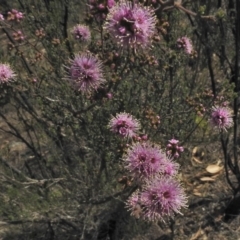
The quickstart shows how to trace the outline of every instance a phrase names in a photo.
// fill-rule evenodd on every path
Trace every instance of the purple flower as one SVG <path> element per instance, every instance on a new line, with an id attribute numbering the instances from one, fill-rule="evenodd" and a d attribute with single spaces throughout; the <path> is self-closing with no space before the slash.
<path id="1" fill-rule="evenodd" d="M 193 47 L 191 41 L 188 37 L 180 37 L 182 38 L 178 38 L 177 43 L 177 47 L 181 49 L 185 49 L 183 50 L 187 53 L 185 54 L 191 54 L 193 50 Z"/>
<path id="2" fill-rule="evenodd" d="M 171 159 L 166 156 L 165 161 L 164 163 L 161 171 L 162 171 L 164 176 L 168 177 L 172 177 L 176 175 L 178 172 L 179 168 L 179 164 L 175 162 Z"/>
<path id="3" fill-rule="evenodd" d="M 78 40 L 82 42 L 88 42 L 90 40 L 91 36 L 91 35 L 90 31 L 88 27 L 84 25 L 79 24 L 75 26 L 74 27 L 72 31 L 72 34 L 76 40 Z"/>
<path id="4" fill-rule="evenodd" d="M 145 141 L 148 140 L 148 135 L 144 134 L 146 135 L 142 135 L 141 138 L 141 140 Z"/>
<path id="5" fill-rule="evenodd" d="M 166 155 L 163 153 L 159 147 L 148 142 L 138 142 L 131 146 L 126 153 L 123 158 L 127 170 L 130 171 L 134 178 L 138 180 L 143 180 L 148 179 L 152 177 L 157 174 L 163 173 L 163 172 L 165 168 L 166 159 Z"/>
<path id="6" fill-rule="evenodd" d="M 139 191 L 134 192 L 131 196 L 130 196 L 126 202 L 126 207 L 127 207 L 130 212 L 131 210 L 131 215 L 135 217 L 135 218 L 139 218 L 142 217 L 142 206 L 139 204 L 141 204 Z"/>
<path id="7" fill-rule="evenodd" d="M 24 17 L 22 12 L 19 11 L 15 9 L 12 9 L 12 10 L 8 12 L 7 20 L 11 21 L 15 21 L 14 20 L 18 22 L 20 22 L 23 18 Z"/>
<path id="8" fill-rule="evenodd" d="M 14 39 L 15 40 L 21 42 L 25 39 L 25 37 L 22 32 L 23 31 L 19 30 L 15 32 L 12 34 L 12 35 Z"/>
<path id="9" fill-rule="evenodd" d="M 101 22 L 106 19 L 106 16 L 108 13 L 108 7 L 111 8 L 108 6 L 107 8 L 107 6 L 106 2 L 102 3 L 100 3 L 100 5 L 98 0 L 89 0 L 88 3 L 90 4 L 88 4 L 90 11 L 90 12 L 94 17 L 95 15 L 95 19 L 99 22 Z M 110 4 L 111 6 L 111 1 Z"/>
<path id="10" fill-rule="evenodd" d="M 109 92 L 109 93 L 106 94 L 106 96 L 108 99 L 112 99 L 113 98 L 113 94 Z"/>
<path id="11" fill-rule="evenodd" d="M 233 121 L 232 116 L 230 109 L 226 107 L 221 107 L 217 106 L 212 108 L 211 118 L 210 121 L 213 126 L 219 129 L 221 129 L 225 130 L 233 125 Z"/>
<path id="12" fill-rule="evenodd" d="M 158 177 L 148 182 L 144 187 L 142 191 L 139 196 L 139 203 L 142 207 L 142 215 L 144 219 L 151 221 L 163 220 L 164 217 L 172 216 L 176 213 L 180 213 L 181 208 L 186 206 L 187 201 L 186 196 L 179 182 L 172 178 Z"/>
<path id="13" fill-rule="evenodd" d="M 113 7 L 115 4 L 115 0 L 107 0 L 107 5 L 109 9 Z"/>
<path id="14" fill-rule="evenodd" d="M 184 148 L 183 147 L 178 145 L 179 141 L 175 139 L 172 139 L 168 141 L 169 143 L 167 145 L 167 149 L 166 147 L 167 153 L 167 154 L 173 156 L 171 157 L 177 158 L 181 155 L 179 154 L 184 151 Z"/>
<path id="15" fill-rule="evenodd" d="M 16 76 L 14 72 L 8 64 L 4 64 L 0 63 L 0 84 L 3 84 L 8 83 L 12 81 L 13 81 L 14 77 Z"/>
<path id="16" fill-rule="evenodd" d="M 93 90 L 97 90 L 105 80 L 103 77 L 102 64 L 100 60 L 99 60 L 94 56 L 88 53 L 84 54 L 76 55 L 74 59 L 72 60 L 71 61 L 71 65 L 68 70 L 69 74 L 68 79 L 72 85 L 75 90 L 80 91 L 84 93 L 89 92 Z"/>
<path id="17" fill-rule="evenodd" d="M 172 139 L 167 142 L 170 142 L 168 143 L 172 145 L 176 145 L 180 142 L 179 141 L 175 139 Z"/>
<path id="18" fill-rule="evenodd" d="M 0 15 L 0 21 L 3 21 L 4 19 L 3 15 L 1 13 Z"/>
<path id="19" fill-rule="evenodd" d="M 123 137 L 131 138 L 135 136 L 140 127 L 140 125 L 138 121 L 129 114 L 127 113 L 120 113 L 115 117 L 114 117 L 110 120 L 109 127 L 111 131 L 118 134 Z"/>
<path id="20" fill-rule="evenodd" d="M 123 0 L 114 5 L 109 11 L 105 24 L 105 28 L 117 42 L 119 44 L 124 48 L 131 47 L 135 49 L 140 48 L 145 48 L 150 45 L 151 41 L 155 31 L 155 27 L 156 19 L 154 15 L 154 11 L 148 7 L 145 7 L 137 3 L 131 3 L 133 2 Z"/>

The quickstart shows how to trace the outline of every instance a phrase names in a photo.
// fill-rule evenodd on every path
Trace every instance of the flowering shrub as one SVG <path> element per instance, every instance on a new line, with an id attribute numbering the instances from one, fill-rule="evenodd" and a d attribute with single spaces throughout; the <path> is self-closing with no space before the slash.
<path id="1" fill-rule="evenodd" d="M 132 144 L 128 149 L 123 158 L 125 168 L 129 171 L 133 178 L 144 190 L 142 192 L 138 191 L 131 196 L 127 202 L 127 205 L 132 212 L 132 215 L 138 218 L 141 217 L 150 221 L 162 220 L 165 215 L 171 216 L 181 208 L 186 206 L 186 196 L 176 180 L 171 180 L 177 173 L 179 168 L 178 164 L 173 162 L 160 148 L 160 147 L 149 142 L 143 141 L 146 138 L 138 137 L 134 137 L 138 142 Z M 123 113 L 118 115 L 116 118 L 111 119 L 109 124 L 113 132 L 124 136 L 127 135 L 133 134 L 132 128 L 139 129 L 139 123 L 128 114 Z M 170 140 L 171 144 L 175 145 L 179 142 L 174 139 Z M 177 150 L 184 150 L 180 146 Z M 136 208 L 139 212 L 136 216 Z M 172 155 L 176 157 L 176 152 Z"/>
<path id="2" fill-rule="evenodd" d="M 198 142 L 213 143 L 220 134 L 224 155 L 226 174 L 230 171 L 238 177 L 238 165 L 237 155 L 237 149 L 228 144 L 234 130 L 233 146 L 237 146 L 238 92 L 238 52 L 234 27 L 235 22 L 227 14 L 231 12 L 228 6 L 222 6 L 224 17 L 211 2 L 203 15 L 199 1 L 189 2 L 186 8 L 177 1 L 154 1 L 100 0 L 78 1 L 71 0 L 33 1 L 14 1 L 14 6 L 1 5 L 0 14 L 1 43 L 0 86 L 0 129 L 4 140 L 0 146 L 2 174 L 0 181 L 2 192 L 0 214 L 7 221 L 19 222 L 25 235 L 18 238 L 28 239 L 29 227 L 41 222 L 47 239 L 91 239 L 110 238 L 113 231 L 116 239 L 134 239 L 149 226 L 144 221 L 164 221 L 173 217 L 180 219 L 179 213 L 184 213 L 190 191 L 181 181 L 189 164 L 188 149 Z M 125 206 L 139 219 L 137 228 Z M 229 179 L 234 195 L 240 189 Z M 229 41 L 222 41 L 222 36 L 227 36 Z M 104 232 L 104 226 L 113 226 Z M 209 125 L 215 130 L 210 132 Z M 39 233 L 37 239 L 43 236 Z"/>

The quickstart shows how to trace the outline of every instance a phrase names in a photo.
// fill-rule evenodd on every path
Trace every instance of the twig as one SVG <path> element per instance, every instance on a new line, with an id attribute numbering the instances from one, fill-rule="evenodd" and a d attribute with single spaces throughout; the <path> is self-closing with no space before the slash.
<path id="1" fill-rule="evenodd" d="M 228 156 L 227 151 L 228 139 L 227 137 L 226 142 L 224 139 L 222 133 L 221 135 L 221 139 L 222 147 L 224 155 L 224 167 L 227 181 L 230 187 L 232 188 L 233 192 L 235 192 L 235 188 L 229 177 L 228 168 L 229 165 L 231 161 L 230 159 L 230 162 Z"/>
<path id="2" fill-rule="evenodd" d="M 107 202 L 113 199 L 114 199 L 119 196 L 129 191 L 129 189 L 125 188 L 127 189 L 125 189 L 114 194 L 103 198 L 101 199 L 91 199 L 88 201 L 79 201 L 79 203 L 86 204 L 102 204 Z M 131 189 L 131 193 L 135 191 L 135 189 L 136 191 L 138 187 L 136 186 Z"/>

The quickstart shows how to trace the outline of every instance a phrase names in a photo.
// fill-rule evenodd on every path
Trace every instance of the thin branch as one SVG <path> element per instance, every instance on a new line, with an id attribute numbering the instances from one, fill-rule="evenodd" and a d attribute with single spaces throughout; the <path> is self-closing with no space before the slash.
<path id="1" fill-rule="evenodd" d="M 5 160 L 1 157 L 0 156 L 0 161 L 6 166 L 12 170 L 13 172 L 22 177 L 26 180 L 29 181 L 33 180 L 32 179 L 26 176 L 21 171 L 14 167 L 10 164 L 9 163 L 9 162 Z"/>
<path id="2" fill-rule="evenodd" d="M 27 61 L 22 54 L 20 55 L 23 62 L 25 66 L 29 73 L 29 74 L 33 74 L 33 72 L 30 67 Z M 15 45 L 15 42 L 13 38 L 12 37 L 5 28 L 2 28 L 3 32 L 7 35 L 8 38 L 11 42 L 12 43 Z M 19 48 L 16 46 L 17 51 L 19 51 Z"/>
<path id="3" fill-rule="evenodd" d="M 231 161 L 228 157 L 227 151 L 228 139 L 228 137 L 225 141 L 224 139 L 222 133 L 221 135 L 221 139 L 222 147 L 224 155 L 224 167 L 227 181 L 230 187 L 231 187 L 234 193 L 236 189 L 230 179 L 229 176 L 228 168 L 229 164 L 229 159 L 231 163 Z"/>
<path id="4" fill-rule="evenodd" d="M 65 39 L 65 43 L 68 50 L 71 56 L 73 56 L 74 55 L 72 49 L 68 38 L 68 34 L 67 30 L 68 28 L 68 16 L 69 12 L 67 2 L 64 9 L 64 14 L 63 29 L 63 35 Z"/>
<path id="5" fill-rule="evenodd" d="M 103 198 L 101 199 L 91 199 L 88 201 L 79 201 L 79 203 L 86 204 L 102 204 L 107 202 L 113 199 L 114 199 L 119 196 L 129 191 L 129 189 L 127 188 L 114 194 Z M 132 188 L 131 193 L 137 190 L 138 187 L 136 186 Z"/>
<path id="6" fill-rule="evenodd" d="M 215 99 L 216 96 L 216 85 L 214 75 L 212 64 L 212 62 L 211 53 L 209 47 L 207 47 L 207 52 L 208 66 L 211 82 L 212 92 L 214 96 Z"/>
<path id="7" fill-rule="evenodd" d="M 46 224 L 50 222 L 52 224 L 66 224 L 78 230 L 79 230 L 79 226 L 73 223 L 74 222 L 78 223 L 82 223 L 83 222 L 76 219 L 71 219 L 71 222 L 70 220 L 63 217 L 59 217 L 59 219 L 55 219 L 53 220 L 46 218 L 32 219 L 28 219 L 24 220 L 22 219 L 10 221 L 0 221 L 0 226 L 9 225 L 14 225 L 30 223 L 46 223 Z"/>

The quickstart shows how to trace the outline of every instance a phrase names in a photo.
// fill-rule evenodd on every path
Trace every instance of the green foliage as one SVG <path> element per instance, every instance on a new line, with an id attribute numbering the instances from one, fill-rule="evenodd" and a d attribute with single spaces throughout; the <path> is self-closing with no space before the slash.
<path id="1" fill-rule="evenodd" d="M 226 18 L 227 16 L 225 11 L 223 10 L 225 9 L 219 8 L 216 13 L 217 14 L 215 14 L 217 18 L 224 20 L 226 20 Z"/>
<path id="2" fill-rule="evenodd" d="M 205 15 L 206 11 L 206 5 L 203 5 L 199 7 L 198 11 L 200 15 Z"/>

